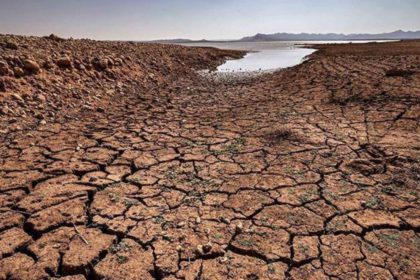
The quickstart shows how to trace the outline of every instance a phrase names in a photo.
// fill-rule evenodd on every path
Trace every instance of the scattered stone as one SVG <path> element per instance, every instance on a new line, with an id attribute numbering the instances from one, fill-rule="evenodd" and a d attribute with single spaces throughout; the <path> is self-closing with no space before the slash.
<path id="1" fill-rule="evenodd" d="M 71 69 L 73 67 L 71 59 L 67 56 L 63 56 L 63 57 L 58 58 L 56 62 L 57 65 L 61 68 Z"/>
<path id="2" fill-rule="evenodd" d="M 176 249 L 178 252 L 182 252 L 185 251 L 184 247 L 183 247 L 180 245 L 179 244 L 176 248 Z"/>
<path id="3" fill-rule="evenodd" d="M 65 39 L 58 36 L 54 34 L 51 34 L 47 37 L 45 38 L 47 38 L 54 41 L 59 42 L 65 41 Z"/>
<path id="4" fill-rule="evenodd" d="M 200 255 L 204 255 L 205 253 L 204 252 L 203 245 L 199 244 L 201 245 L 197 245 L 196 250 L 196 252 Z"/>
<path id="5" fill-rule="evenodd" d="M 35 98 L 36 100 L 42 103 L 45 103 L 46 102 L 46 98 L 45 95 L 41 94 L 37 94 Z"/>
<path id="6" fill-rule="evenodd" d="M 238 224 L 237 223 L 235 229 L 236 233 L 242 233 L 243 231 L 243 225 L 240 221 Z"/>
<path id="7" fill-rule="evenodd" d="M 186 223 L 184 222 L 179 222 L 177 225 L 178 228 L 182 228 L 185 227 Z"/>
<path id="8" fill-rule="evenodd" d="M 196 250 L 197 254 L 200 255 L 205 255 L 211 252 L 211 251 L 213 247 L 213 246 L 210 242 L 208 243 L 203 245 L 201 244 L 197 245 Z"/>
<path id="9" fill-rule="evenodd" d="M 18 44 L 14 42 L 10 41 L 6 42 L 5 48 L 6 47 L 8 49 L 14 50 L 18 50 Z"/>
<path id="10" fill-rule="evenodd" d="M 93 61 L 93 65 L 99 70 L 106 70 L 108 67 L 109 62 L 108 59 L 104 58 L 97 58 Z"/>
<path id="11" fill-rule="evenodd" d="M 19 95 L 15 93 L 13 93 L 12 96 L 13 98 L 22 103 L 24 103 L 25 102 L 23 98 Z"/>
<path id="12" fill-rule="evenodd" d="M 1 111 L 3 115 L 7 115 L 10 111 L 9 107 L 6 105 L 4 105 L 1 110 Z"/>
<path id="13" fill-rule="evenodd" d="M 203 248 L 203 252 L 206 254 L 208 253 L 212 250 L 212 246 L 213 247 L 211 243 L 206 243 L 208 244 L 203 245 L 202 250 Z"/>
<path id="14" fill-rule="evenodd" d="M 24 71 L 25 69 L 28 74 L 34 74 L 39 73 L 41 68 L 40 68 L 39 64 L 35 61 L 33 60 L 27 59 L 23 61 L 23 65 Z"/>
<path id="15" fill-rule="evenodd" d="M 0 61 L 0 76 L 4 76 L 9 75 L 9 74 L 11 70 L 9 68 L 8 64 L 4 62 Z"/>
<path id="16" fill-rule="evenodd" d="M 23 77 L 25 74 L 24 70 L 22 68 L 18 67 L 14 67 L 13 70 L 13 74 L 14 72 L 15 77 L 20 78 L 18 77 Z"/>

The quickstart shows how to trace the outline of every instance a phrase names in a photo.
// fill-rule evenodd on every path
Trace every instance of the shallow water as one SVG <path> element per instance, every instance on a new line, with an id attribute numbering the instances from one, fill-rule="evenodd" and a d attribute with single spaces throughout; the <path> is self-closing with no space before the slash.
<path id="1" fill-rule="evenodd" d="M 235 60 L 230 60 L 217 68 L 218 72 L 238 72 L 261 71 L 267 71 L 290 67 L 300 64 L 308 55 L 312 54 L 316 50 L 307 48 L 299 47 L 305 44 L 316 44 L 339 43 L 348 43 L 351 41 L 307 41 L 303 42 L 289 41 L 279 41 L 277 42 L 209 42 L 189 43 L 181 44 L 187 46 L 199 46 L 214 47 L 222 49 L 230 49 L 250 51 L 244 58 Z M 365 43 L 370 41 L 353 41 L 353 43 Z"/>
<path id="2" fill-rule="evenodd" d="M 311 54 L 315 51 L 314 49 L 300 48 L 284 48 L 286 49 L 267 50 L 256 52 L 248 53 L 244 58 L 236 60 L 229 60 L 224 64 L 219 66 L 217 70 L 221 72 L 261 71 L 274 70 L 280 68 L 285 68 L 289 67 L 294 66 L 302 62 L 305 57 Z"/>

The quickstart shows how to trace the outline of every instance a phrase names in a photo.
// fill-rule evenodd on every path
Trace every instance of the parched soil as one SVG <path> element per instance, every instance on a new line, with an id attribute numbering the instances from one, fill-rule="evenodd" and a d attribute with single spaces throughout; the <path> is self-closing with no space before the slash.
<path id="1" fill-rule="evenodd" d="M 196 70 L 215 67 L 229 57 L 241 57 L 243 53 L 203 48 L 61 39 L 53 36 L 46 38 L 0 36 L 0 102 L 1 106 L 0 187 L 0 279 L 184 279 L 188 280 L 243 279 L 420 279 L 420 206 L 419 202 L 420 156 L 420 41 L 380 44 L 315 46 L 321 50 L 300 66 L 246 80 L 219 80 L 198 75 Z"/>

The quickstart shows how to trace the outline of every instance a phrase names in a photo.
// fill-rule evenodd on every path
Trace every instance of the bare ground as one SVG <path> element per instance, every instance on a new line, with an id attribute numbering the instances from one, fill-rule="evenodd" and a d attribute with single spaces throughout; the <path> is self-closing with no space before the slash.
<path id="1" fill-rule="evenodd" d="M 211 81 L 192 71 L 218 65 L 227 56 L 242 55 L 214 50 L 137 44 L 66 41 L 52 43 L 46 39 L 3 36 L 2 41 L 18 41 L 18 50 L 3 45 L 3 58 L 37 48 L 37 61 L 44 59 L 48 48 L 74 46 L 67 52 L 73 67 L 65 70 L 45 68 L 18 78 L 11 72 L 3 76 L 2 108 L 8 107 L 1 117 L 2 137 L 0 154 L 0 279 L 207 279 L 420 279 L 419 145 L 420 79 L 420 42 L 333 46 L 316 46 L 321 49 L 308 61 L 296 67 L 246 81 Z M 120 65 L 114 63 L 105 69 L 79 69 L 74 62 L 85 53 L 77 50 L 92 47 L 112 55 L 126 55 Z M 91 91 L 75 98 L 70 94 L 75 87 Z M 124 54 L 124 48 L 133 49 L 129 54 Z M 34 98 L 41 92 L 46 99 Z"/>

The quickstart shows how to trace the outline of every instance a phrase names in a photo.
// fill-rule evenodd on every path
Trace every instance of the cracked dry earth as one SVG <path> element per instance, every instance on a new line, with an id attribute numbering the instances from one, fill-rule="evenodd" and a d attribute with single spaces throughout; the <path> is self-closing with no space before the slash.
<path id="1" fill-rule="evenodd" d="M 322 47 L 310 60 L 296 67 L 246 81 L 221 82 L 204 77 L 199 83 L 182 86 L 170 93 L 171 104 L 150 103 L 147 90 L 120 99 L 102 111 L 79 112 L 76 117 L 35 127 L 32 131 L 11 136 L 2 143 L 0 150 L 0 204 L 0 279 L 207 279 L 271 279 L 420 279 L 419 152 L 420 42 L 412 42 L 402 46 L 397 43 L 379 45 Z"/>

